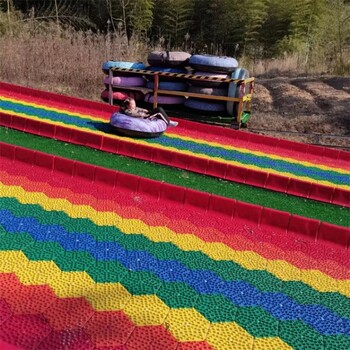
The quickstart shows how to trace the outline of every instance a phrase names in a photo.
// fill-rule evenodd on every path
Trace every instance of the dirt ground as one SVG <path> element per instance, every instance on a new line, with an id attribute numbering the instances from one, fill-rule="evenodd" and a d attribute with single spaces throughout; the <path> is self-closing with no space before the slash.
<path id="1" fill-rule="evenodd" d="M 259 130 L 270 130 L 269 134 L 274 136 L 271 130 L 285 132 L 281 134 L 275 133 L 279 137 L 310 143 L 318 143 L 350 148 L 350 77 L 309 77 L 307 78 L 278 78 L 270 79 L 256 78 L 252 106 L 252 116 L 248 125 L 248 130 L 265 133 Z M 316 136 L 300 135 L 305 133 L 320 134 Z"/>

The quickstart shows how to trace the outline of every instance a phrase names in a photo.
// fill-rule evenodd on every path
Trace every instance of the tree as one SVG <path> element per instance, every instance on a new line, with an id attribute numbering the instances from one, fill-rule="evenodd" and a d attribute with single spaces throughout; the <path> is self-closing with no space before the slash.
<path id="1" fill-rule="evenodd" d="M 237 24 L 234 28 L 233 35 L 238 43 L 243 47 L 242 54 L 254 57 L 256 57 L 262 46 L 260 42 L 261 36 L 261 29 L 268 15 L 267 10 L 268 7 L 267 0 L 243 0 L 236 4 L 236 8 L 235 15 Z"/>
<path id="2" fill-rule="evenodd" d="M 292 50 L 300 52 L 304 55 L 306 65 L 308 64 L 310 53 L 317 44 L 319 31 L 322 24 L 326 4 L 325 0 L 294 0 L 294 7 L 292 12 L 290 28 L 290 36 L 289 45 Z"/>
<path id="3" fill-rule="evenodd" d="M 263 58 L 277 57 L 283 55 L 288 49 L 288 37 L 290 33 L 290 29 L 292 9 L 292 1 L 281 2 L 280 0 L 268 0 L 266 3 L 266 18 L 259 31 L 260 33 L 260 39 L 259 41 L 263 49 Z"/>
<path id="4" fill-rule="evenodd" d="M 95 23 L 89 18 L 89 14 L 84 11 L 85 7 L 81 7 L 88 4 L 92 6 L 95 4 L 94 0 L 83 0 L 80 2 L 73 4 L 67 0 L 53 0 L 49 1 L 31 0 L 27 0 L 24 2 L 20 0 L 7 0 L 8 2 L 13 4 L 12 11 L 18 10 L 22 12 L 22 22 L 25 22 L 29 20 L 33 20 L 50 22 L 54 21 L 59 26 L 64 25 L 68 25 L 80 30 L 87 30 L 91 28 L 96 28 Z"/>
<path id="5" fill-rule="evenodd" d="M 327 58 L 335 65 L 337 73 L 342 74 L 350 73 L 350 19 L 350 4 L 348 1 L 340 0 L 328 0 L 328 6 L 323 25 L 324 40 L 318 45 L 324 49 Z"/>
<path id="6" fill-rule="evenodd" d="M 130 10 L 127 16 L 132 34 L 134 36 L 141 38 L 146 38 L 150 31 L 153 19 L 153 14 L 154 0 L 133 0 L 130 4 Z"/>
<path id="7" fill-rule="evenodd" d="M 129 39 L 133 36 L 144 38 L 148 35 L 152 24 L 154 1 L 152 0 L 107 0 L 107 6 L 113 30 L 115 31 L 121 31 L 125 33 Z"/>
<path id="8" fill-rule="evenodd" d="M 168 48 L 180 46 L 183 42 L 185 34 L 190 30 L 192 20 L 193 2 L 190 0 L 177 0 L 175 9 L 174 6 L 173 1 L 168 0 L 163 2 L 164 9 L 163 12 L 162 23 L 161 27 L 163 32 L 167 39 L 167 44 Z"/>
<path id="9" fill-rule="evenodd" d="M 194 22 L 192 33 L 193 40 L 198 43 L 199 49 L 208 53 L 218 53 L 216 54 L 223 53 L 226 40 L 229 36 L 231 23 L 230 22 L 230 15 L 235 12 L 232 10 L 236 1 L 224 0 L 197 0 L 194 2 L 193 21 Z"/>

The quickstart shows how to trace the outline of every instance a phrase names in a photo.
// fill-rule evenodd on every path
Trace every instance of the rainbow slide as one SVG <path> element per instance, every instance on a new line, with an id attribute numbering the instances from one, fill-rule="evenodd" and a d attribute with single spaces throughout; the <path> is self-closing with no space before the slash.
<path id="1" fill-rule="evenodd" d="M 130 174 L 51 154 L 0 142 L 0 349 L 8 349 L 193 350 L 338 349 L 350 349 L 350 289 L 349 228 L 304 217 Z M 0 83 L 0 124 L 7 127 L 115 153 L 199 172 L 215 177 L 262 187 L 344 208 L 349 207 L 349 153 L 308 146 L 308 152 L 295 144 L 267 138 L 249 136 L 245 133 L 214 127 L 205 133 L 206 126 L 179 120 L 181 126 L 173 129 L 157 140 L 133 140 L 109 134 L 105 122 L 113 107 Z"/>
<path id="2" fill-rule="evenodd" d="M 0 125 L 98 149 L 181 168 L 233 181 L 239 182 L 327 202 L 349 206 L 350 183 L 349 152 L 302 144 L 264 136 L 250 134 L 225 128 L 200 124 L 182 120 L 179 127 L 170 129 L 163 137 L 154 139 L 128 139 L 113 134 L 109 124 L 110 115 L 117 108 L 107 105 L 58 95 L 4 83 L 0 83 Z"/>

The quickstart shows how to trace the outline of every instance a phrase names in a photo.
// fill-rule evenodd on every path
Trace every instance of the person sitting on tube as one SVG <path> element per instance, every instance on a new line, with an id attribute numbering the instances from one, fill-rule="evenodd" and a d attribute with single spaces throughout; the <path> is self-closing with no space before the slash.
<path id="1" fill-rule="evenodd" d="M 167 114 L 162 107 L 159 107 L 150 111 L 146 109 L 142 108 L 136 106 L 136 102 L 133 98 L 129 97 L 129 98 L 125 99 L 122 104 L 120 108 L 120 112 L 126 115 L 137 118 L 152 119 L 156 118 L 157 119 L 162 119 L 167 125 L 168 126 L 177 126 L 178 122 L 170 120 Z"/>

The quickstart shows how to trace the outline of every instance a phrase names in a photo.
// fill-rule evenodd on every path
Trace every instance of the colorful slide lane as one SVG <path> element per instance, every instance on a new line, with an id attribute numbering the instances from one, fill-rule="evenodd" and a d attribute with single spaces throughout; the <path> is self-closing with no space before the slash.
<path id="1" fill-rule="evenodd" d="M 213 349 L 276 349 L 348 349 L 350 345 L 350 268 L 349 249 L 320 240 L 316 241 L 283 230 L 273 225 L 258 225 L 250 218 L 227 212 L 228 200 L 214 196 L 206 207 L 199 192 L 188 189 L 183 200 L 179 187 L 154 182 L 115 171 L 115 182 L 108 180 L 111 171 L 95 168 L 94 178 L 89 177 L 89 165 L 34 152 L 34 158 L 22 149 L 2 144 L 0 168 L 0 341 L 19 349 L 162 349 L 166 350 Z M 155 196 L 152 186 L 162 186 L 161 192 Z M 54 171 L 49 164 L 53 157 Z M 33 158 L 42 166 L 34 165 Z M 280 213 L 275 213 L 278 222 Z"/>
<path id="2" fill-rule="evenodd" d="M 88 101 L 81 100 L 3 83 L 0 83 L 0 123 L 5 126 L 73 143 L 81 144 L 110 152 L 152 161 L 222 178 L 304 197 L 350 207 L 350 153 L 286 141 L 227 129 L 215 126 L 209 126 L 182 120 L 179 127 L 173 128 L 160 138 L 146 140 L 125 138 L 112 134 L 108 122 L 110 116 L 115 107 Z"/>

